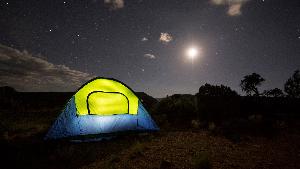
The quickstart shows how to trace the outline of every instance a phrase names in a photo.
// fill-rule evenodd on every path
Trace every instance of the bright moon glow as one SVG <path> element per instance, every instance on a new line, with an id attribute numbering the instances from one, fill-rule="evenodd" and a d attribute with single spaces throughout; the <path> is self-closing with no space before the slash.
<path id="1" fill-rule="evenodd" d="M 187 49 L 187 55 L 189 58 L 190 59 L 194 60 L 193 59 L 198 55 L 198 51 L 195 47 L 191 47 Z"/>

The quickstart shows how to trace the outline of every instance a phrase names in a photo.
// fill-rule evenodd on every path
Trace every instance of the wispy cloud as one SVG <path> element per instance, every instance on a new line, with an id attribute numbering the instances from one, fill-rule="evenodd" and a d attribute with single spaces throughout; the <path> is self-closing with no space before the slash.
<path id="1" fill-rule="evenodd" d="M 241 15 L 241 10 L 242 4 L 232 4 L 234 5 L 230 5 L 228 10 L 227 13 L 228 15 L 233 16 Z"/>
<path id="2" fill-rule="evenodd" d="M 172 35 L 166 32 L 165 33 L 161 33 L 160 36 L 159 41 L 164 43 L 168 43 L 172 41 L 173 39 L 173 37 L 171 36 Z"/>
<path id="3" fill-rule="evenodd" d="M 64 65 L 56 65 L 51 63 L 40 57 L 33 56 L 33 55 L 25 51 L 20 51 L 0 44 L 0 86 L 10 86 L 20 91 L 73 91 L 86 81 L 92 78 L 92 76 L 86 73 L 80 71 L 74 70 Z"/>
<path id="4" fill-rule="evenodd" d="M 145 56 L 144 57 L 148 58 L 149 59 L 156 59 L 156 56 L 152 54 L 148 53 L 143 55 Z"/>
<path id="5" fill-rule="evenodd" d="M 146 37 L 144 37 L 140 40 L 144 42 L 150 40 Z"/>
<path id="6" fill-rule="evenodd" d="M 124 0 L 104 0 L 104 3 L 109 9 L 114 10 L 120 9 L 124 7 Z"/>
<path id="7" fill-rule="evenodd" d="M 237 16 L 242 14 L 241 9 L 244 4 L 248 1 L 250 0 L 211 0 L 212 4 L 217 5 L 224 5 L 228 6 L 227 14 L 230 16 Z"/>

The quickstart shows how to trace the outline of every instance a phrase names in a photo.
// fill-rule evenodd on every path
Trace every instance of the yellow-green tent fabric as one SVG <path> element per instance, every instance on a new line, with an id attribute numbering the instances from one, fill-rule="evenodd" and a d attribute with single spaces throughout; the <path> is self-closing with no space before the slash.
<path id="1" fill-rule="evenodd" d="M 138 99 L 134 92 L 127 87 L 123 84 L 115 80 L 111 79 L 97 78 L 85 84 L 75 95 L 75 101 L 78 115 L 97 114 L 102 115 L 125 114 L 123 113 L 130 114 L 137 114 L 138 104 Z M 112 106 L 117 105 L 119 106 Z"/>

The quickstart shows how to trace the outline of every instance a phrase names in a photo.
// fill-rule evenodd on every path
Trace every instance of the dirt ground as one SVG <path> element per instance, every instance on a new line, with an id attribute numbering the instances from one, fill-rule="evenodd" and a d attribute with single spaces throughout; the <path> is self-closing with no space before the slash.
<path id="1" fill-rule="evenodd" d="M 175 132 L 168 132 L 164 133 L 159 136 L 152 136 L 150 141 L 140 142 L 134 144 L 129 148 L 119 152 L 113 156 L 113 160 L 111 156 L 101 160 L 96 161 L 82 168 L 100 168 L 103 166 L 111 165 L 115 168 L 160 168 L 163 163 L 168 163 L 169 168 L 198 168 L 199 166 L 203 168 L 255 168 L 276 168 L 280 169 L 285 168 L 300 168 L 300 165 L 298 161 L 300 158 L 300 147 L 299 145 L 300 137 L 296 135 L 289 135 L 283 134 L 277 137 L 271 139 L 261 138 L 247 138 L 248 140 L 236 144 L 224 138 L 210 135 L 208 132 L 202 131 L 198 132 L 179 131 Z M 200 159 L 207 155 L 208 165 L 204 164 L 197 164 L 202 160 Z M 203 159 L 202 163 L 206 163 Z"/>
<path id="2" fill-rule="evenodd" d="M 211 134 L 211 132 L 202 130 L 196 131 L 163 131 L 147 134 L 133 134 L 112 139 L 108 141 L 85 143 L 73 143 L 62 141 L 46 142 L 42 140 L 44 132 L 33 134 L 33 131 L 26 131 L 32 133 L 10 136 L 7 132 L 5 137 L 1 141 L 1 150 L 3 163 L 9 168 L 80 168 L 84 169 L 99 168 L 142 168 L 146 169 L 155 168 L 228 168 L 268 168 L 277 169 L 300 168 L 299 160 L 300 158 L 300 135 L 286 132 L 281 132 L 272 138 L 256 137 L 244 137 L 239 143 L 234 143 L 224 137 Z"/>

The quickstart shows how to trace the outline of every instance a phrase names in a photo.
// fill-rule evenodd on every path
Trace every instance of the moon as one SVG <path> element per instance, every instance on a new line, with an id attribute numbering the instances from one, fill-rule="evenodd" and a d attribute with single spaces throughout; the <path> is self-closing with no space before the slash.
<path id="1" fill-rule="evenodd" d="M 198 56 L 199 52 L 198 48 L 194 47 L 189 47 L 188 49 L 187 47 L 186 54 L 188 58 L 189 59 L 193 61 L 197 56 Z"/>

